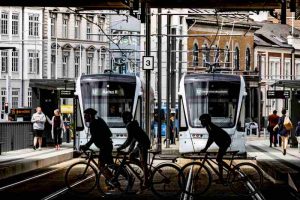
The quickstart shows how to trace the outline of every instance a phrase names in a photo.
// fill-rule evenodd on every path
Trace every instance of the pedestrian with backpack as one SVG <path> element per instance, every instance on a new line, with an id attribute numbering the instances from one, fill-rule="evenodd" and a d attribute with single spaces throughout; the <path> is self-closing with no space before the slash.
<path id="1" fill-rule="evenodd" d="M 286 155 L 286 151 L 288 143 L 289 136 L 290 136 L 293 125 L 289 117 L 287 116 L 286 115 L 286 109 L 282 109 L 281 114 L 282 112 L 282 116 L 279 118 L 278 123 L 278 132 L 281 138 L 282 147 L 283 153 L 283 155 Z"/>

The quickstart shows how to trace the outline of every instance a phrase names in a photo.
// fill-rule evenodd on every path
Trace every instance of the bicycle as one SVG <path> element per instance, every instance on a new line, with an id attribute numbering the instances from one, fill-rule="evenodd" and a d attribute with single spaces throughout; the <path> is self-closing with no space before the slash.
<path id="1" fill-rule="evenodd" d="M 198 196 L 205 193 L 210 187 L 212 183 L 212 174 L 211 169 L 220 177 L 218 166 L 214 168 L 213 164 L 219 165 L 215 160 L 215 157 L 210 157 L 210 154 L 215 154 L 215 152 L 206 152 L 203 157 L 200 153 L 196 155 L 187 154 L 183 157 L 187 158 L 195 160 L 184 165 L 181 169 L 181 173 L 182 177 L 180 183 L 182 190 L 186 194 L 194 196 Z M 257 166 L 252 163 L 248 162 L 242 162 L 235 165 L 233 163 L 234 157 L 237 155 L 238 151 L 228 151 L 227 154 L 232 155 L 228 158 L 224 158 L 224 160 L 230 159 L 229 170 L 223 164 L 223 171 L 227 172 L 227 177 L 224 179 L 225 181 L 224 185 L 228 185 L 235 194 L 243 196 L 251 196 L 259 191 L 263 184 L 263 175 L 261 171 Z M 198 159 L 202 162 L 194 161 Z"/>
<path id="2" fill-rule="evenodd" d="M 160 151 L 153 151 L 151 150 L 147 152 L 152 155 L 152 159 L 149 165 L 148 163 L 149 175 L 149 179 L 150 185 L 149 187 L 156 196 L 160 198 L 169 197 L 173 197 L 177 196 L 181 193 L 181 189 L 179 183 L 181 177 L 180 172 L 180 168 L 174 163 L 177 157 L 172 157 L 174 158 L 169 157 L 161 158 L 168 160 L 173 160 L 173 163 L 162 163 L 155 166 L 153 164 L 155 159 L 157 155 L 161 153 Z M 126 169 L 130 174 L 133 179 L 132 180 L 128 188 L 127 193 L 135 193 L 140 190 L 142 190 L 142 186 L 144 179 L 144 174 L 140 162 L 136 159 L 132 160 L 128 159 L 129 157 L 129 152 L 119 151 L 116 157 L 116 161 L 119 160 L 119 165 L 118 170 L 112 171 L 113 177 L 112 179 L 118 178 L 120 174 L 120 170 Z M 105 183 L 105 176 L 100 176 L 99 181 L 100 189 Z M 120 155 L 123 155 L 122 159 L 120 159 Z M 106 191 L 102 189 L 102 192 L 106 193 Z M 134 181 L 137 179 L 137 182 Z"/>
<path id="3" fill-rule="evenodd" d="M 69 191 L 77 195 L 82 195 L 86 194 L 90 192 L 97 186 L 98 190 L 103 193 L 100 187 L 99 182 L 99 178 L 102 173 L 103 175 L 107 167 L 110 170 L 116 167 L 111 165 L 106 167 L 103 171 L 99 169 L 98 164 L 95 160 L 96 152 L 91 149 L 84 150 L 80 149 L 82 157 L 86 160 L 82 160 L 70 165 L 65 174 L 65 183 Z M 129 183 L 129 174 L 126 174 L 126 177 L 120 176 L 118 180 L 119 184 L 115 186 L 108 182 L 106 182 L 106 186 L 112 189 L 117 188 L 120 192 L 124 192 L 127 188 Z"/>

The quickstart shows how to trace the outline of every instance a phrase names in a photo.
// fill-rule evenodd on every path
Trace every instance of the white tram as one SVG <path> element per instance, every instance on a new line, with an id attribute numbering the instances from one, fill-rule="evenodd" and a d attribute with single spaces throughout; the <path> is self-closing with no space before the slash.
<path id="1" fill-rule="evenodd" d="M 105 73 L 103 74 L 81 75 L 76 82 L 76 92 L 75 94 L 77 98 L 74 103 L 76 108 L 76 118 L 77 128 L 74 145 L 77 150 L 80 144 L 81 145 L 85 144 L 90 138 L 89 130 L 86 123 L 84 123 L 83 115 L 83 111 L 88 108 L 92 108 L 98 111 L 97 115 L 105 120 L 112 132 L 113 147 L 116 148 L 120 145 L 123 144 L 127 137 L 127 132 L 121 116 L 124 111 L 130 111 L 143 127 L 145 118 L 144 113 L 144 92 L 145 84 L 139 77 L 131 75 L 125 75 L 109 73 Z M 153 103 L 153 95 L 150 95 L 150 102 Z M 101 130 L 99 130 L 99 134 L 101 134 Z"/>
<path id="2" fill-rule="evenodd" d="M 240 155 L 246 155 L 245 143 L 246 141 L 246 135 L 244 126 L 245 122 L 245 115 L 244 100 L 246 95 L 245 84 L 244 80 L 242 76 L 217 73 L 205 73 L 201 74 L 185 74 L 181 79 L 179 91 L 179 99 L 181 103 L 180 113 L 179 152 L 182 153 L 198 152 L 205 147 L 208 136 L 206 129 L 202 127 L 199 116 L 207 112 L 212 118 L 212 122 L 225 130 L 232 137 L 232 143 L 229 150 L 239 150 Z M 214 142 L 209 149 L 210 150 L 219 149 Z"/>

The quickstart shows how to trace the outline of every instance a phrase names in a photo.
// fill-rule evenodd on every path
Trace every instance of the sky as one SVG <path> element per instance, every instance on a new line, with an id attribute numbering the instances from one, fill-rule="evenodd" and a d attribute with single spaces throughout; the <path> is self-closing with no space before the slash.
<path id="1" fill-rule="evenodd" d="M 253 14 L 249 16 L 256 21 L 262 22 L 261 21 L 269 19 L 268 18 L 268 12 L 266 11 L 260 11 L 260 13 L 258 14 Z"/>

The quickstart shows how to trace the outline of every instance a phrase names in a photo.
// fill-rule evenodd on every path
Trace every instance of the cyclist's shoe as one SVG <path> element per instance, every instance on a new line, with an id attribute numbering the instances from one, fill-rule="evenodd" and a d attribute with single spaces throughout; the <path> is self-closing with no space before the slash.
<path id="1" fill-rule="evenodd" d="M 119 188 L 121 186 L 119 182 L 118 181 L 110 180 L 105 180 L 106 185 L 110 186 L 114 188 Z"/>
<path id="2" fill-rule="evenodd" d="M 216 184 L 221 184 L 225 186 L 228 185 L 227 181 L 226 181 L 223 179 L 218 179 L 214 182 L 216 182 Z"/>

